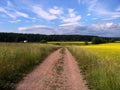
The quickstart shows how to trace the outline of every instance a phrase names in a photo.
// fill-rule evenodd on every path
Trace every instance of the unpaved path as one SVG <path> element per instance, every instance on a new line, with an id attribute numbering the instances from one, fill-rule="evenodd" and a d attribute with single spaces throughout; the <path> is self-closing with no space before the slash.
<path id="1" fill-rule="evenodd" d="M 54 52 L 46 58 L 46 60 L 34 70 L 29 74 L 16 86 L 16 90 L 88 90 L 88 89 L 85 84 L 85 82 L 80 74 L 80 72 L 78 68 L 77 63 L 74 58 L 69 51 L 65 48 L 62 48 Z"/>

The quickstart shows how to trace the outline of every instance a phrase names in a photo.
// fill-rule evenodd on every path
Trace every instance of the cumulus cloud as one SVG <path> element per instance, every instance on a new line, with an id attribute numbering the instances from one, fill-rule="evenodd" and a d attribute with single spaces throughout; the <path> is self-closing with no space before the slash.
<path id="1" fill-rule="evenodd" d="M 64 18 L 63 19 L 64 24 L 65 23 L 69 23 L 76 22 L 81 19 L 81 16 L 76 16 L 76 17 Z"/>
<path id="2" fill-rule="evenodd" d="M 35 26 L 25 27 L 20 27 L 17 29 L 21 32 L 26 33 L 34 33 L 47 34 L 54 34 L 54 32 L 53 28 L 43 25 L 33 25 Z"/>
<path id="3" fill-rule="evenodd" d="M 41 8 L 42 7 L 37 6 L 33 6 L 33 12 L 44 19 L 49 20 L 53 20 L 57 19 L 57 16 L 54 15 L 49 13 L 49 12 L 46 11 Z"/>
<path id="4" fill-rule="evenodd" d="M 23 31 L 31 30 L 40 29 L 51 29 L 44 25 L 33 25 L 35 26 L 25 27 L 19 27 L 18 30 Z"/>
<path id="5" fill-rule="evenodd" d="M 21 32 L 32 33 L 49 34 L 73 34 L 88 35 L 95 35 L 99 36 L 112 37 L 120 37 L 120 23 L 115 23 L 109 22 L 111 23 L 102 23 L 92 24 L 91 26 L 85 25 L 76 24 L 72 25 L 69 25 L 65 27 L 56 27 L 58 28 L 51 27 L 40 25 L 36 25 L 28 27 L 20 27 L 17 29 Z"/>
<path id="6" fill-rule="evenodd" d="M 76 15 L 76 11 L 75 13 L 74 9 L 68 9 L 68 13 L 67 17 L 61 17 L 62 21 L 62 24 L 58 26 L 65 26 L 75 24 L 80 24 L 78 22 L 81 18 L 81 16 L 80 15 Z"/>
<path id="7" fill-rule="evenodd" d="M 95 32 L 93 34 L 100 35 L 100 36 L 108 36 L 108 37 L 112 37 L 112 36 L 114 37 L 115 35 L 116 37 L 120 37 L 120 29 L 119 28 L 120 28 L 120 23 L 111 23 L 111 22 L 110 23 L 97 23 L 97 24 L 94 24 L 89 27 L 88 30 L 90 31 L 91 30 L 92 32 Z M 91 34 L 92 34 L 92 33 Z"/>
<path id="8" fill-rule="evenodd" d="M 72 26 L 67 29 L 72 29 L 70 32 L 69 30 L 65 33 L 69 34 L 73 34 L 88 35 L 94 35 L 98 36 L 111 37 L 120 37 L 120 28 L 119 30 L 120 26 L 120 23 L 115 23 L 117 24 L 113 23 L 96 23 L 98 24 L 93 24 L 89 26 L 87 25 L 79 25 L 75 27 L 72 27 Z"/>

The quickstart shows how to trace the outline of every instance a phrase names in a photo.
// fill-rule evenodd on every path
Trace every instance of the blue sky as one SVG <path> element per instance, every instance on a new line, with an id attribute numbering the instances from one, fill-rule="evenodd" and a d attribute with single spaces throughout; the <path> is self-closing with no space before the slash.
<path id="1" fill-rule="evenodd" d="M 112 37 L 120 37 L 120 0 L 0 0 L 0 32 L 10 32 L 21 33 L 48 34 L 71 34 L 90 35 L 94 35 Z"/>

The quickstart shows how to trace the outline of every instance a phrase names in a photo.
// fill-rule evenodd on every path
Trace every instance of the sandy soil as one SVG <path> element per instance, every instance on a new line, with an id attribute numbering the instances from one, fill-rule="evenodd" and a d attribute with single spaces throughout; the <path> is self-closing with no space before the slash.
<path id="1" fill-rule="evenodd" d="M 85 82 L 80 74 L 80 71 L 78 67 L 77 63 L 74 58 L 69 51 L 65 48 L 62 48 L 54 52 L 46 58 L 42 64 L 41 64 L 36 68 L 29 74 L 25 77 L 24 78 L 21 82 L 17 84 L 16 89 L 17 90 L 88 90 L 87 85 L 86 87 Z"/>

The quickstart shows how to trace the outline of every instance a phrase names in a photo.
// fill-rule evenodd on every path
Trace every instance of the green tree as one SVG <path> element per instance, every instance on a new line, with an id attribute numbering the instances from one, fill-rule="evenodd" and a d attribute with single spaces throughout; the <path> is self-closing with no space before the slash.
<path id="1" fill-rule="evenodd" d="M 47 43 L 47 41 L 45 40 L 41 40 L 40 43 Z"/>
<path id="2" fill-rule="evenodd" d="M 92 40 L 92 44 L 98 44 L 105 43 L 108 42 L 104 39 L 96 37 L 95 36 Z"/>
<path id="3" fill-rule="evenodd" d="M 88 45 L 88 41 L 85 41 L 85 45 Z"/>

